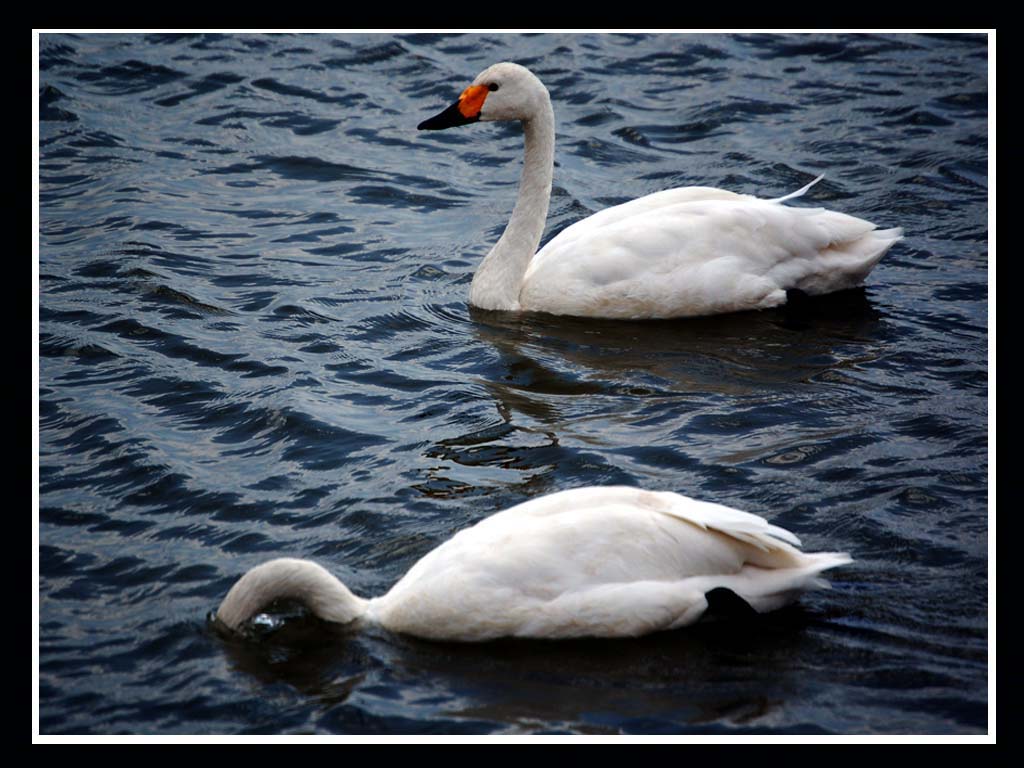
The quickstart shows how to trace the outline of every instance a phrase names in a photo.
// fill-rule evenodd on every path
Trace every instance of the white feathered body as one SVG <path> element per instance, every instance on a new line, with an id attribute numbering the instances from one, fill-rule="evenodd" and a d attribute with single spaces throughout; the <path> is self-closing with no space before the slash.
<path id="1" fill-rule="evenodd" d="M 847 555 L 838 553 L 805 554 L 794 548 L 796 537 L 754 515 L 668 493 L 621 487 L 568 490 L 518 505 L 462 531 L 422 558 L 385 596 L 369 601 L 366 617 L 392 630 L 433 639 L 482 640 L 505 636 L 560 638 L 584 636 L 624 637 L 679 627 L 695 622 L 708 606 L 704 594 L 717 586 L 731 589 L 758 611 L 769 611 L 793 600 L 801 591 L 826 585 L 817 576 L 823 570 L 851 561 Z"/>
<path id="2" fill-rule="evenodd" d="M 900 229 L 880 230 L 865 220 L 820 208 L 797 208 L 781 204 L 805 190 L 775 201 L 704 187 L 691 187 L 662 191 L 599 212 L 564 229 L 531 259 L 521 286 L 520 309 L 581 316 L 616 318 L 659 318 L 700 316 L 784 305 L 787 290 L 795 288 L 813 295 L 857 287 L 901 234 Z"/>
<path id="3" fill-rule="evenodd" d="M 368 600 L 355 595 L 325 569 L 310 561 L 287 558 L 275 559 L 249 570 L 231 589 L 218 609 L 217 618 L 234 630 L 279 598 L 298 599 L 323 619 L 338 623 L 371 622 L 393 631 L 436 640 L 478 641 L 507 636 L 547 638 L 636 636 L 695 623 L 707 608 L 706 593 L 721 586 L 731 590 L 759 612 L 773 610 L 796 598 L 801 592 L 828 585 L 818 576 L 822 571 L 851 561 L 845 553 L 801 553 L 797 537 L 755 515 L 668 492 L 652 492 L 626 487 L 592 487 L 554 493 L 502 511 L 460 532 L 418 561 L 386 595 Z"/>

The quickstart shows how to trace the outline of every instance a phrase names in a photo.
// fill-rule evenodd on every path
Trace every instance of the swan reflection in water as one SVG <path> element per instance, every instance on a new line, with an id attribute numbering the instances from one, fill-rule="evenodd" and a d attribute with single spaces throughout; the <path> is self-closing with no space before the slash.
<path id="1" fill-rule="evenodd" d="M 627 321 L 553 316 L 541 313 L 508 313 L 469 308 L 475 335 L 499 352 L 503 363 L 490 380 L 496 385 L 539 394 L 700 394 L 745 395 L 776 385 L 806 382 L 833 370 L 874 360 L 886 333 L 883 314 L 875 308 L 862 287 L 820 297 L 802 297 L 779 309 L 736 313 L 709 318 Z"/>
<path id="2" fill-rule="evenodd" d="M 517 733 L 535 732 L 537 723 L 562 723 L 566 729 L 584 733 L 620 732 L 603 722 L 620 723 L 624 717 L 648 724 L 639 731 L 666 730 L 705 732 L 708 725 L 749 726 L 769 725 L 777 714 L 803 703 L 802 670 L 793 661 L 819 652 L 830 629 L 827 614 L 798 603 L 769 614 L 743 613 L 732 606 L 714 607 L 701 624 L 630 640 L 582 639 L 555 642 L 509 638 L 482 644 L 430 642 L 372 629 L 355 631 L 324 622 L 283 603 L 284 620 L 268 620 L 261 638 L 244 640 L 225 635 L 220 643 L 232 668 L 249 676 L 263 688 L 287 685 L 297 697 L 315 699 L 326 714 L 336 709 L 339 720 L 350 696 L 359 694 L 360 706 L 373 711 L 377 697 L 382 713 L 393 710 L 392 692 L 403 691 L 402 708 L 408 731 L 420 717 L 426 725 L 448 716 L 447 732 L 490 732 L 496 724 Z"/>

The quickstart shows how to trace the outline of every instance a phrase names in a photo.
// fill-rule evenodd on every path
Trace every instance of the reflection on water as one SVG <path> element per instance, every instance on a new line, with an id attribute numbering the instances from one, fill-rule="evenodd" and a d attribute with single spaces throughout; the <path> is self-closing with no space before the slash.
<path id="1" fill-rule="evenodd" d="M 481 384 L 494 400 L 499 423 L 439 442 L 429 455 L 472 466 L 497 465 L 541 470 L 546 460 L 552 470 L 574 442 L 593 449 L 620 449 L 652 466 L 681 468 L 689 462 L 690 445 L 720 465 L 739 465 L 756 460 L 778 465 L 811 460 L 822 444 L 840 444 L 844 438 L 858 439 L 867 422 L 850 416 L 861 410 L 858 371 L 871 366 L 885 350 L 892 331 L 862 288 L 813 299 L 804 298 L 777 310 L 684 320 L 630 322 L 598 321 L 540 315 L 519 315 L 471 310 L 475 335 L 498 353 Z M 815 383 L 823 381 L 836 384 L 825 401 Z M 624 480 L 610 473 L 605 482 Z M 687 493 L 685 484 L 672 486 Z"/>
<path id="2" fill-rule="evenodd" d="M 498 349 L 506 373 L 502 380 L 489 382 L 493 391 L 514 390 L 545 395 L 633 395 L 654 397 L 692 392 L 702 395 L 742 396 L 775 385 L 807 381 L 835 368 L 873 361 L 873 352 L 886 333 L 883 319 L 862 288 L 821 297 L 805 298 L 777 310 L 737 313 L 715 317 L 633 322 L 585 319 L 534 314 L 499 313 L 469 308 L 477 337 Z"/>
<path id="3" fill-rule="evenodd" d="M 815 631 L 828 630 L 827 617 L 795 605 L 766 616 L 712 616 L 693 627 L 630 640 L 581 639 L 558 642 L 510 639 L 478 644 L 440 643 L 404 637 L 368 627 L 358 631 L 335 627 L 305 614 L 290 613 L 274 633 L 257 640 L 224 639 L 224 648 L 234 669 L 251 677 L 264 692 L 282 683 L 326 709 L 344 703 L 358 689 L 361 695 L 389 696 L 406 679 L 431 679 L 430 701 L 404 700 L 408 716 L 428 706 L 453 722 L 461 722 L 471 729 L 484 722 L 503 724 L 502 733 L 554 732 L 616 733 L 624 720 L 626 732 L 700 732 L 708 724 L 771 728 L 777 708 L 801 692 L 801 663 L 794 661 L 814 652 Z"/>
<path id="4" fill-rule="evenodd" d="M 314 699 L 326 707 L 343 703 L 366 676 L 366 672 L 356 672 L 346 675 L 345 670 L 366 670 L 365 655 L 356 641 L 354 630 L 323 622 L 301 611 L 293 610 L 281 616 L 274 631 L 258 638 L 251 635 L 241 637 L 216 627 L 213 618 L 209 622 L 209 631 L 217 635 L 234 670 L 250 677 L 262 687 L 271 687 L 278 683 L 284 683 L 303 695 Z"/>

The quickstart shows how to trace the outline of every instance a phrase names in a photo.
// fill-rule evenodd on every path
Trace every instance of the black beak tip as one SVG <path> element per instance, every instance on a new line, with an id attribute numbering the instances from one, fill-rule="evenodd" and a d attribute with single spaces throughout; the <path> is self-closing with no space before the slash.
<path id="1" fill-rule="evenodd" d="M 423 121 L 417 126 L 417 130 L 440 130 L 463 125 L 474 122 L 479 121 L 479 115 L 468 118 L 463 115 L 459 110 L 457 103 L 450 106 L 440 113 Z"/>

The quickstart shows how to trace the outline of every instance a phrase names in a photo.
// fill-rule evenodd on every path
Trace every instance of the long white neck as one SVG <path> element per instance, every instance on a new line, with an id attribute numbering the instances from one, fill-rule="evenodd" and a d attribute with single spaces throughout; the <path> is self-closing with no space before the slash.
<path id="1" fill-rule="evenodd" d="M 474 276 L 470 290 L 470 303 L 483 309 L 500 310 L 518 310 L 520 288 L 529 263 L 537 248 L 544 230 L 550 197 L 554 162 L 554 117 L 550 102 L 546 95 L 540 107 L 530 119 L 522 121 L 525 139 L 524 160 L 517 201 L 507 226 L 500 239 L 481 263 Z"/>
<path id="2" fill-rule="evenodd" d="M 293 599 L 301 602 L 318 617 L 336 623 L 349 623 L 366 613 L 368 601 L 354 595 L 336 578 L 322 567 L 310 561 L 287 558 L 281 558 L 264 563 L 249 570 L 230 590 L 217 611 L 217 617 L 230 628 L 235 630 L 276 599 Z"/>

